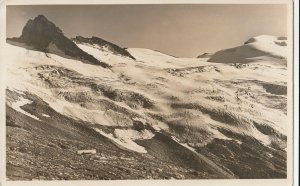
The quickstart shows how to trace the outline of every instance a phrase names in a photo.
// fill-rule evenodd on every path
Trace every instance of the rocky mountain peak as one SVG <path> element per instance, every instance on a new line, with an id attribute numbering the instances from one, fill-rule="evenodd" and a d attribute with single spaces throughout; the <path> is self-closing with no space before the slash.
<path id="1" fill-rule="evenodd" d="M 33 20 L 39 20 L 49 22 L 49 21 L 45 16 L 40 14 L 41 15 L 39 15 Z"/>
<path id="2" fill-rule="evenodd" d="M 65 37 L 64 36 L 61 29 L 56 26 L 55 24 L 48 20 L 45 16 L 41 15 L 40 15 L 33 19 L 34 20 L 29 20 L 23 29 L 22 34 L 20 38 L 22 41 L 31 46 L 33 46 L 37 49 L 42 50 L 46 50 L 46 49 L 50 43 L 63 37 Z"/>
<path id="3" fill-rule="evenodd" d="M 50 21 L 43 15 L 39 15 L 32 20 L 31 19 L 27 22 L 22 31 L 22 35 L 18 38 L 12 38 L 7 40 L 13 42 L 17 45 L 15 42 L 20 43 L 24 43 L 28 46 L 37 50 L 45 52 L 52 53 L 63 56 L 64 57 L 68 57 L 79 60 L 85 63 L 97 65 L 104 67 L 110 67 L 105 63 L 100 61 L 93 56 L 87 53 L 82 50 L 70 39 L 65 36 L 60 28 L 57 27 L 54 23 Z"/>

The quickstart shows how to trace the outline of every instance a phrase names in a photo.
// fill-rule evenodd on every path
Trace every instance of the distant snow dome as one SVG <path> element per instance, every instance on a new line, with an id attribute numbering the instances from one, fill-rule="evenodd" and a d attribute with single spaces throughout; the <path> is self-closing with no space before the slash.
<path id="1" fill-rule="evenodd" d="M 287 37 L 282 37 L 284 36 L 278 37 L 277 37 L 269 35 L 262 35 L 258 36 L 251 38 L 244 43 L 244 44 L 248 44 L 258 42 L 256 43 L 272 44 L 276 44 L 280 46 L 287 46 Z"/>
<path id="2" fill-rule="evenodd" d="M 257 60 L 257 57 L 261 58 L 261 60 L 265 60 L 270 57 L 274 59 L 274 63 L 277 63 L 278 59 L 281 60 L 285 60 L 287 57 L 287 38 L 283 36 L 279 37 L 268 35 L 261 35 L 248 39 L 243 45 L 231 48 L 218 51 L 212 55 L 208 61 L 212 62 L 223 63 L 244 63 L 242 64 L 253 62 Z"/>

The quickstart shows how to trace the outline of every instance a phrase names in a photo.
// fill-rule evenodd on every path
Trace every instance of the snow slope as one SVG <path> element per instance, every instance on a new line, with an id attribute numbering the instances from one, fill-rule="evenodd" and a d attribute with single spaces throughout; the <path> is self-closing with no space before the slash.
<path id="1" fill-rule="evenodd" d="M 204 59 L 177 58 L 148 49 L 131 48 L 127 50 L 136 60 L 119 55 L 89 43 L 76 44 L 80 49 L 111 66 L 109 69 L 94 65 L 86 64 L 74 59 L 69 59 L 53 54 L 30 50 L 9 44 L 5 44 L 7 71 L 7 89 L 20 95 L 30 93 L 40 98 L 58 113 L 76 120 L 93 126 L 92 129 L 121 148 L 133 152 L 151 154 L 156 147 L 151 145 L 161 143 L 156 137 L 158 133 L 168 136 L 186 149 L 194 152 L 206 154 L 206 158 L 217 157 L 211 146 L 223 144 L 229 150 L 232 144 L 239 147 L 266 148 L 266 152 L 273 148 L 286 149 L 286 127 L 287 123 L 286 106 L 287 72 L 285 64 L 285 47 L 272 42 L 283 42 L 282 38 L 263 36 L 250 39 L 244 46 L 218 52 L 213 55 L 208 62 Z M 236 176 L 255 175 L 255 166 L 249 174 L 242 171 L 234 172 L 230 165 L 241 167 L 243 163 L 235 162 L 222 165 L 222 158 L 209 159 L 210 164 L 215 161 L 213 166 L 226 172 L 230 169 Z M 7 105 L 24 114 L 17 99 L 9 93 Z M 264 170 L 267 175 L 277 175 L 268 172 L 275 171 L 282 176 L 281 169 L 271 170 L 267 166 Z M 34 114 L 38 115 L 37 111 L 31 111 L 29 116 L 35 118 Z M 261 156 L 265 157 L 264 150 Z M 237 55 L 239 60 L 235 60 Z"/>
<path id="2" fill-rule="evenodd" d="M 259 60 L 262 61 L 270 61 L 270 59 L 276 63 L 285 64 L 283 60 L 277 60 L 280 59 L 286 59 L 287 53 L 287 41 L 285 37 L 278 37 L 266 35 L 262 35 L 260 36 L 254 37 L 245 42 L 244 45 L 232 48 L 219 51 L 215 53 L 210 57 L 208 61 L 222 63 L 243 63 L 255 62 Z"/>
<path id="3" fill-rule="evenodd" d="M 148 50 L 132 49 L 133 56 L 139 59 L 138 54 L 144 61 L 144 65 L 127 58 L 124 59 L 120 56 L 116 56 L 105 51 L 101 51 L 91 46 L 79 44 L 79 47 L 98 58 L 102 58 L 109 64 L 113 66 L 112 69 L 115 73 L 109 71 L 109 70 L 72 60 L 62 58 L 53 54 L 47 54 L 47 56 L 42 53 L 34 51 L 27 51 L 21 48 L 8 45 L 11 49 L 7 50 L 15 52 L 9 56 L 15 58 L 11 64 L 20 66 L 16 68 L 15 66 L 9 68 L 10 80 L 16 79 L 11 83 L 7 87 L 23 91 L 37 92 L 35 93 L 44 99 L 57 111 L 66 115 L 86 121 L 103 125 L 114 125 L 112 121 L 105 116 L 105 111 L 89 108 L 84 108 L 75 101 L 70 102 L 64 99 L 56 98 L 53 94 L 53 90 L 58 91 L 55 87 L 51 88 L 42 86 L 44 81 L 34 76 L 38 73 L 30 70 L 44 64 L 52 65 L 58 68 L 65 68 L 85 77 L 89 77 L 97 82 L 108 84 L 113 93 L 120 91 L 122 97 L 127 91 L 129 95 L 134 93 L 154 103 L 153 109 L 142 108 L 136 109 L 125 101 L 120 101 L 112 100 L 117 104 L 136 113 L 145 117 L 147 112 L 162 113 L 165 115 L 171 115 L 178 112 L 171 107 L 174 103 L 185 104 L 195 104 L 204 106 L 198 114 L 203 115 L 202 117 L 207 118 L 205 110 L 223 110 L 225 105 L 223 101 L 213 101 L 218 98 L 225 101 L 227 108 L 231 108 L 238 116 L 248 120 L 255 117 L 256 122 L 265 123 L 265 120 L 283 134 L 285 134 L 285 127 L 279 124 L 284 122 L 286 115 L 277 110 L 272 108 L 264 109 L 266 105 L 258 104 L 256 98 L 244 98 L 243 104 L 238 104 L 238 93 L 242 96 L 248 92 L 252 92 L 251 88 L 258 89 L 251 94 L 261 96 L 265 90 L 259 83 L 281 84 L 284 86 L 284 79 L 286 76 L 286 71 L 281 67 L 256 64 L 246 66 L 242 69 L 231 66 L 220 64 L 215 64 L 191 60 L 189 64 L 184 63 L 188 59 L 177 59 L 154 51 Z M 219 121 L 214 121 L 205 127 L 221 125 L 226 128 L 242 130 L 252 136 L 254 136 L 266 144 L 270 143 L 270 139 L 263 134 L 258 135 L 258 132 L 250 127 L 246 127 L 247 123 L 244 124 L 240 123 L 236 126 L 223 126 Z M 85 97 L 91 91 L 90 87 L 78 87 L 72 82 L 65 82 L 69 89 L 58 87 L 60 92 L 69 94 L 73 92 L 74 96 L 80 92 L 86 92 Z M 55 79 L 60 77 L 60 75 L 52 79 L 64 84 L 63 79 Z M 163 68 L 163 66 L 171 66 L 172 59 L 175 61 L 172 68 Z M 231 82 L 241 82 L 241 86 L 231 84 Z M 209 91 L 216 92 L 215 99 Z M 125 77 L 125 80 L 120 79 L 118 73 Z M 159 61 L 161 65 L 155 65 L 153 61 Z M 105 99 L 108 97 L 99 95 Z M 102 57 L 111 55 L 109 58 Z M 183 64 L 188 67 L 182 68 Z M 212 96 L 211 100 L 206 98 Z M 91 97 L 98 97 L 92 94 Z M 264 113 L 257 113 L 258 110 Z M 18 55 L 16 55 L 16 51 L 19 51 Z M 28 74 L 25 79 L 24 74 Z M 212 136 L 209 138 L 214 138 L 217 136 Z M 121 100 L 126 98 L 119 97 Z M 191 64 L 196 66 L 187 66 Z M 151 55 L 151 57 L 143 57 Z M 175 100 L 169 99 L 173 97 Z"/>
<path id="4" fill-rule="evenodd" d="M 39 120 L 39 118 L 38 118 L 35 116 L 34 116 L 27 112 L 22 109 L 21 106 L 28 104 L 32 103 L 30 102 L 32 101 L 22 98 L 18 101 L 17 102 L 13 102 L 11 106 L 12 106 L 12 108 L 19 112 L 20 112 L 34 119 Z"/>

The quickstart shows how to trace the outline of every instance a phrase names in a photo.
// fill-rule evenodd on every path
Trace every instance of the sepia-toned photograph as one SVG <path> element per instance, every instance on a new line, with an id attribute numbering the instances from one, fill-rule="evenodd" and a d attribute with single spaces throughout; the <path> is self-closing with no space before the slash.
<path id="1" fill-rule="evenodd" d="M 293 62 L 289 56 L 292 52 L 290 47 L 293 41 L 289 32 L 292 27 L 289 23 L 288 4 L 122 4 L 6 5 L 6 31 L 3 55 L 6 69 L 5 82 L 5 175 L 7 181 L 50 180 L 208 180 L 217 179 L 287 179 L 291 173 L 288 169 L 288 156 L 291 142 L 292 114 L 289 92 L 292 88 L 290 72 Z"/>

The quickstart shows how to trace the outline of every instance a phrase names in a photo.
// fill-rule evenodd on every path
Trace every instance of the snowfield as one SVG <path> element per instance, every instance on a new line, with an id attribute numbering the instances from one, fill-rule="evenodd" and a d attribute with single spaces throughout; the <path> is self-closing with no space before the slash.
<path id="1" fill-rule="evenodd" d="M 22 110 L 21 106 L 32 103 L 31 101 L 23 98 L 19 98 L 21 99 L 16 102 L 13 102 L 11 105 L 11 107 L 17 111 L 22 113 L 34 119 L 39 120 L 39 118 L 38 118 L 23 110 Z"/>
<path id="2" fill-rule="evenodd" d="M 24 114 L 40 122 L 45 122 L 51 119 L 64 123 L 62 117 L 70 118 L 92 130 L 91 134 L 101 136 L 123 150 L 136 153 L 146 154 L 154 158 L 156 153 L 159 158 L 168 156 L 169 151 L 157 148 L 164 142 L 158 136 L 163 135 L 171 140 L 170 144 L 177 143 L 186 151 L 190 151 L 192 157 L 199 153 L 200 162 L 205 162 L 216 169 L 220 177 L 234 177 L 245 178 L 250 175 L 258 177 L 253 171 L 259 167 L 241 168 L 232 167 L 244 167 L 246 161 L 250 161 L 248 157 L 236 153 L 234 149 L 249 151 L 251 157 L 255 158 L 251 149 L 260 148 L 253 151 L 272 152 L 282 163 L 287 143 L 286 139 L 287 129 L 287 95 L 286 38 L 270 36 L 260 36 L 251 39 L 241 46 L 216 52 L 208 58 L 178 58 L 149 49 L 132 48 L 126 49 L 135 59 L 113 53 L 106 47 L 84 43 L 76 44 L 81 50 L 110 65 L 112 68 L 104 68 L 100 66 L 88 64 L 72 59 L 68 59 L 53 53 L 47 53 L 31 50 L 8 43 L 5 46 L 5 55 L 7 70 L 7 105 L 17 112 Z M 284 177 L 286 169 L 283 163 L 279 168 L 274 165 L 266 165 L 261 171 L 265 171 L 262 177 Z M 46 105 L 46 110 L 33 109 L 41 102 Z M 173 156 L 165 162 L 180 161 Z M 52 111 L 56 113 L 56 117 L 51 116 Z M 280 157 L 277 153 L 274 148 L 281 152 Z M 222 155 L 215 152 L 216 148 Z"/>
<path id="3" fill-rule="evenodd" d="M 272 65 L 274 65 L 277 63 L 286 65 L 286 60 L 275 60 L 278 59 L 286 59 L 287 55 L 287 39 L 284 37 L 278 37 L 266 35 L 263 35 L 248 39 L 244 45 L 233 48 L 222 50 L 212 55 L 208 60 L 212 62 L 225 63 L 240 63 L 244 64 L 246 63 L 260 61 L 266 63 L 270 61 L 270 57 L 272 57 L 271 61 L 278 61 Z"/>

